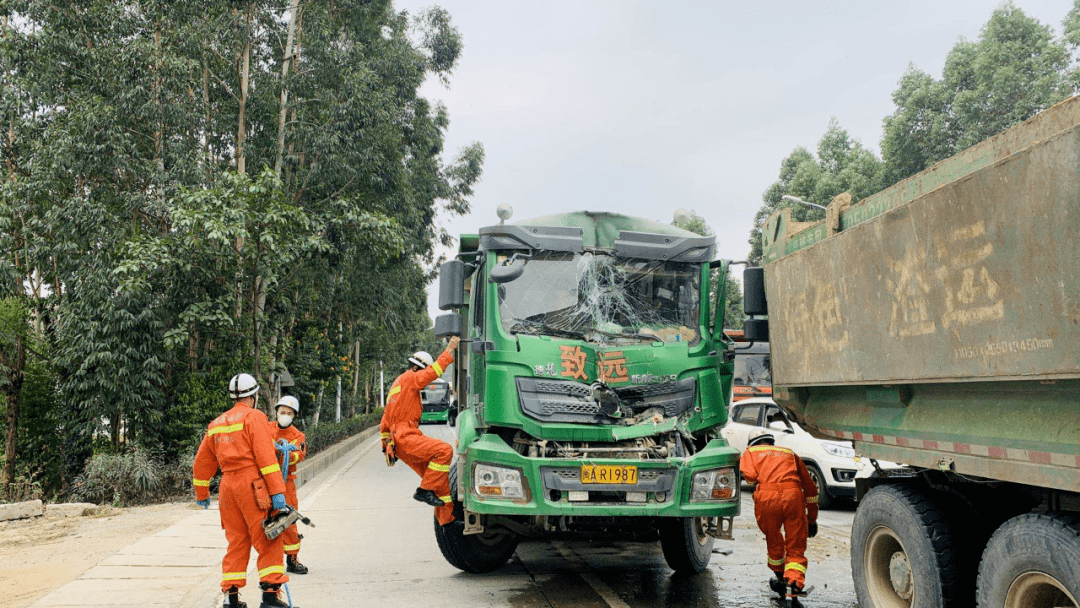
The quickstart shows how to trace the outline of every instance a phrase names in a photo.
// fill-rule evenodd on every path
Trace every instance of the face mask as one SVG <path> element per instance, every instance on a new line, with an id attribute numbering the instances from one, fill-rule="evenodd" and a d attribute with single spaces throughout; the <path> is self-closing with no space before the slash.
<path id="1" fill-rule="evenodd" d="M 293 416 L 283 412 L 278 414 L 278 423 L 281 428 L 285 428 L 289 426 L 292 422 L 294 418 Z"/>

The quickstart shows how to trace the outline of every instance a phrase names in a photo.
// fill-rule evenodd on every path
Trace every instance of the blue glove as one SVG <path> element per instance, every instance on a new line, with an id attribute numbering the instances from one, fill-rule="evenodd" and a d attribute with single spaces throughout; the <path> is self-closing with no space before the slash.
<path id="1" fill-rule="evenodd" d="M 204 508 L 204 509 L 208 509 L 210 505 L 210 500 L 208 497 L 207 499 L 201 500 L 196 500 L 196 504 Z"/>
<path id="2" fill-rule="evenodd" d="M 280 510 L 286 508 L 286 502 L 284 494 L 280 493 L 271 496 L 272 504 L 272 509 L 276 510 Z"/>

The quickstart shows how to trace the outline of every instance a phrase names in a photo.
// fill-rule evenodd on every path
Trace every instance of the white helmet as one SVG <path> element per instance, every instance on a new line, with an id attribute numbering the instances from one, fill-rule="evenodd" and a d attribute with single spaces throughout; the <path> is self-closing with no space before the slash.
<path id="1" fill-rule="evenodd" d="M 230 398 L 235 400 L 256 394 L 259 388 L 258 384 L 254 377 L 244 372 L 233 377 L 230 381 L 228 390 Z"/>
<path id="2" fill-rule="evenodd" d="M 748 447 L 766 443 L 771 443 L 775 442 L 775 438 L 773 434 L 763 429 L 756 429 L 750 433 L 748 441 Z"/>
<path id="3" fill-rule="evenodd" d="M 275 412 L 280 407 L 284 406 L 292 409 L 298 416 L 300 412 L 300 405 L 298 399 L 292 396 L 283 396 L 278 402 L 275 407 Z"/>
<path id="4" fill-rule="evenodd" d="M 408 358 L 409 362 L 420 367 L 422 369 L 434 364 L 434 358 L 426 351 L 418 351 Z"/>

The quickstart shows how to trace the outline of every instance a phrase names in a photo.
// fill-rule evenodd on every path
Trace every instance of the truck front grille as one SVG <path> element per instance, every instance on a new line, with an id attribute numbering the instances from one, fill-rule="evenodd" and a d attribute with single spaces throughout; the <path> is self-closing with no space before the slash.
<path id="1" fill-rule="evenodd" d="M 589 385 L 573 381 L 550 380 L 527 377 L 517 377 L 516 382 L 521 409 L 530 417 L 547 422 L 594 423 L 616 423 L 620 420 L 602 415 L 598 403 L 592 399 Z M 650 408 L 661 408 L 667 417 L 677 416 L 693 406 L 697 382 L 692 378 L 679 381 L 671 381 L 658 384 L 626 386 L 613 389 L 623 404 L 637 413 Z"/>

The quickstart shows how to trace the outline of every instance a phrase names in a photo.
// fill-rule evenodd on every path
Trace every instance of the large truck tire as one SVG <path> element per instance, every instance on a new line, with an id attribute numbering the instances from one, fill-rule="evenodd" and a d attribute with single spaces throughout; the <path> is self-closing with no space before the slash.
<path id="1" fill-rule="evenodd" d="M 965 560 L 974 562 L 976 553 L 967 556 L 954 533 L 953 524 L 959 513 L 952 504 L 931 496 L 927 491 L 915 486 L 885 485 L 873 488 L 858 505 L 851 531 L 851 568 L 860 608 L 951 608 L 972 605 L 973 580 L 964 564 Z"/>
<path id="2" fill-rule="evenodd" d="M 464 511 L 462 503 L 457 499 L 457 467 L 455 462 L 450 465 L 449 478 L 452 498 L 454 505 L 454 521 L 444 526 L 435 519 L 434 525 L 436 538 L 439 549 L 449 564 L 465 572 L 476 574 L 492 572 L 504 566 L 513 555 L 519 541 L 516 534 L 503 530 L 471 535 L 464 535 Z"/>
<path id="3" fill-rule="evenodd" d="M 659 528 L 660 542 L 666 562 L 672 569 L 681 574 L 696 574 L 705 570 L 710 562 L 714 542 L 713 538 L 705 533 L 705 521 L 701 518 L 662 518 Z"/>
<path id="4" fill-rule="evenodd" d="M 1060 514 L 1026 514 L 1010 519 L 998 528 L 988 542 L 980 563 L 977 586 L 978 608 L 1076 608 L 1080 599 L 1080 517 Z"/>

